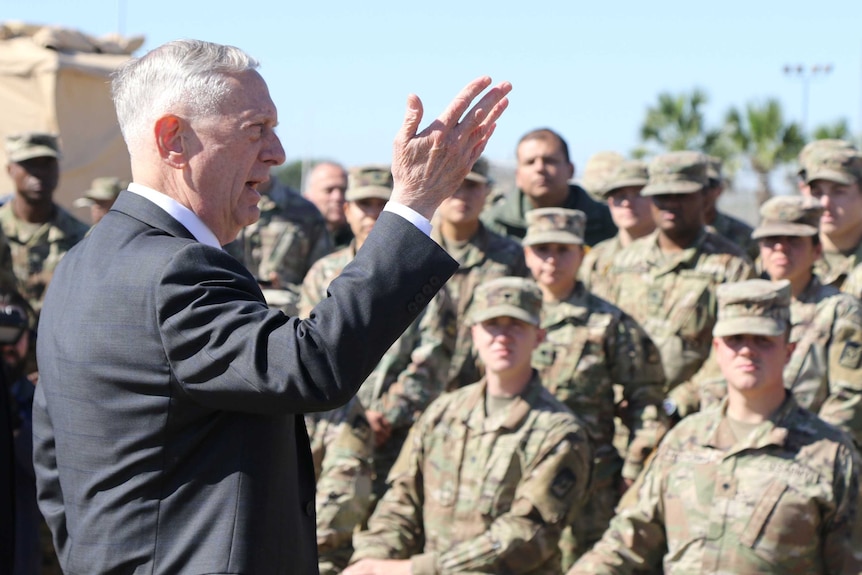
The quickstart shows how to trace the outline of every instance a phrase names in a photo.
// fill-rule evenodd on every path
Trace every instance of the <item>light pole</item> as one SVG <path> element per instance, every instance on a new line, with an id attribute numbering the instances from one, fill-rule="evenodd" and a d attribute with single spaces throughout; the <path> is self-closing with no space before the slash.
<path id="1" fill-rule="evenodd" d="M 795 65 L 785 65 L 783 71 L 785 75 L 795 77 L 801 80 L 803 90 L 802 99 L 802 127 L 803 131 L 807 131 L 808 102 L 809 98 L 809 88 L 810 80 L 816 77 L 828 75 L 833 69 L 832 64 L 817 64 L 807 67 L 801 64 Z"/>

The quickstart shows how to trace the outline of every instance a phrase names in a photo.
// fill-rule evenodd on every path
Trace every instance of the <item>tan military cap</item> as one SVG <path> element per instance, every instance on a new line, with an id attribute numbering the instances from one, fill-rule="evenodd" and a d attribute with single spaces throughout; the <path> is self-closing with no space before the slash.
<path id="1" fill-rule="evenodd" d="M 588 159 L 584 166 L 583 173 L 581 177 L 581 184 L 590 194 L 601 197 L 604 189 L 606 188 L 609 176 L 620 163 L 624 161 L 624 157 L 619 153 L 612 151 L 602 151 L 594 154 Z"/>
<path id="2" fill-rule="evenodd" d="M 539 326 L 542 306 L 542 293 L 534 281 L 519 277 L 504 277 L 485 282 L 477 287 L 471 307 L 470 316 L 470 322 L 474 324 L 498 317 L 512 317 Z"/>
<path id="3" fill-rule="evenodd" d="M 677 151 L 660 155 L 653 159 L 648 166 L 649 181 L 640 194 L 644 196 L 651 196 L 669 194 L 686 194 L 698 192 L 708 185 L 707 167 L 708 159 L 706 155 L 698 152 L 688 151 Z"/>
<path id="4" fill-rule="evenodd" d="M 39 157 L 47 157 L 60 158 L 58 137 L 53 134 L 38 132 L 30 132 L 6 136 L 5 147 L 6 154 L 9 161 L 16 163 Z"/>
<path id="5" fill-rule="evenodd" d="M 813 199 L 801 196 L 776 196 L 765 202 L 760 209 L 761 222 L 754 230 L 751 235 L 752 239 L 779 236 L 813 236 L 818 234 L 819 228 L 819 221 L 824 209 L 820 203 Z"/>
<path id="6" fill-rule="evenodd" d="M 624 160 L 611 172 L 607 179 L 605 187 L 602 191 L 602 196 L 606 198 L 613 192 L 621 188 L 633 186 L 645 186 L 649 179 L 647 166 L 645 162 L 638 160 Z"/>
<path id="7" fill-rule="evenodd" d="M 584 213 L 578 210 L 559 208 L 537 208 L 526 213 L 527 231 L 521 245 L 527 246 L 550 243 L 573 244 L 583 244 L 586 221 L 586 217 Z"/>
<path id="8" fill-rule="evenodd" d="M 489 176 L 489 163 L 484 157 L 480 157 L 474 164 L 470 172 L 464 179 L 481 183 L 487 183 L 491 182 L 491 178 Z"/>
<path id="9" fill-rule="evenodd" d="M 128 182 L 115 177 L 100 177 L 94 179 L 91 184 L 91 188 L 85 192 L 84 196 L 75 200 L 73 203 L 74 207 L 87 207 L 91 205 L 96 201 L 115 200 L 122 191 L 128 186 Z"/>
<path id="10" fill-rule="evenodd" d="M 805 167 L 805 181 L 809 184 L 815 180 L 825 180 L 844 185 L 851 185 L 858 182 L 862 182 L 862 154 L 854 150 L 840 149 L 842 150 L 826 150 L 812 153 L 807 159 Z"/>
<path id="11" fill-rule="evenodd" d="M 856 148 L 853 144 L 844 140 L 836 139 L 822 139 L 809 142 L 803 147 L 798 156 L 798 162 L 799 166 L 798 175 L 805 180 L 807 170 L 806 166 L 811 157 L 825 152 L 840 150 L 855 150 Z"/>
<path id="12" fill-rule="evenodd" d="M 791 294 L 790 283 L 787 279 L 776 282 L 760 279 L 753 279 L 745 281 L 719 285 L 716 291 L 718 310 L 717 320 L 712 334 L 717 337 L 748 334 L 755 335 L 778 336 L 786 333 L 790 324 L 790 304 Z"/>
<path id="13" fill-rule="evenodd" d="M 393 177 L 389 167 L 384 165 L 370 165 L 351 168 L 348 174 L 348 185 L 345 195 L 345 201 L 355 201 L 370 198 L 389 199 L 393 188 Z"/>

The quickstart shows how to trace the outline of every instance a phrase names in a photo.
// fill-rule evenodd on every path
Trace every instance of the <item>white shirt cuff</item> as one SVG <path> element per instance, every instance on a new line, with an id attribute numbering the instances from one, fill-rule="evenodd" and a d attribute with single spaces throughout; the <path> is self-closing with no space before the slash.
<path id="1" fill-rule="evenodd" d="M 427 236 L 430 237 L 432 228 L 431 223 L 429 220 L 414 210 L 400 203 L 389 200 L 383 209 L 396 214 L 402 217 L 411 223 Z"/>

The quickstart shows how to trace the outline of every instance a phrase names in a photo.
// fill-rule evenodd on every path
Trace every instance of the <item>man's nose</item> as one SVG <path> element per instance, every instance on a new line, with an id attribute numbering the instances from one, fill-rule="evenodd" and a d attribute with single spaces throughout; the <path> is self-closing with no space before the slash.
<path id="1" fill-rule="evenodd" d="M 283 164 L 286 159 L 285 151 L 278 136 L 274 131 L 271 135 L 261 153 L 261 160 L 273 166 L 277 166 Z"/>

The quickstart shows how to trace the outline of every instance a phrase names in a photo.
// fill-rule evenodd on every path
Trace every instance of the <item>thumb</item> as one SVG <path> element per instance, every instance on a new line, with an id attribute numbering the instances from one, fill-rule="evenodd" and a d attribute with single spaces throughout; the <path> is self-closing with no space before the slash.
<path id="1" fill-rule="evenodd" d="M 402 139 L 409 140 L 415 136 L 423 116 L 423 106 L 419 97 L 414 94 L 410 94 L 407 99 L 407 109 L 405 115 L 403 124 L 399 135 Z"/>

